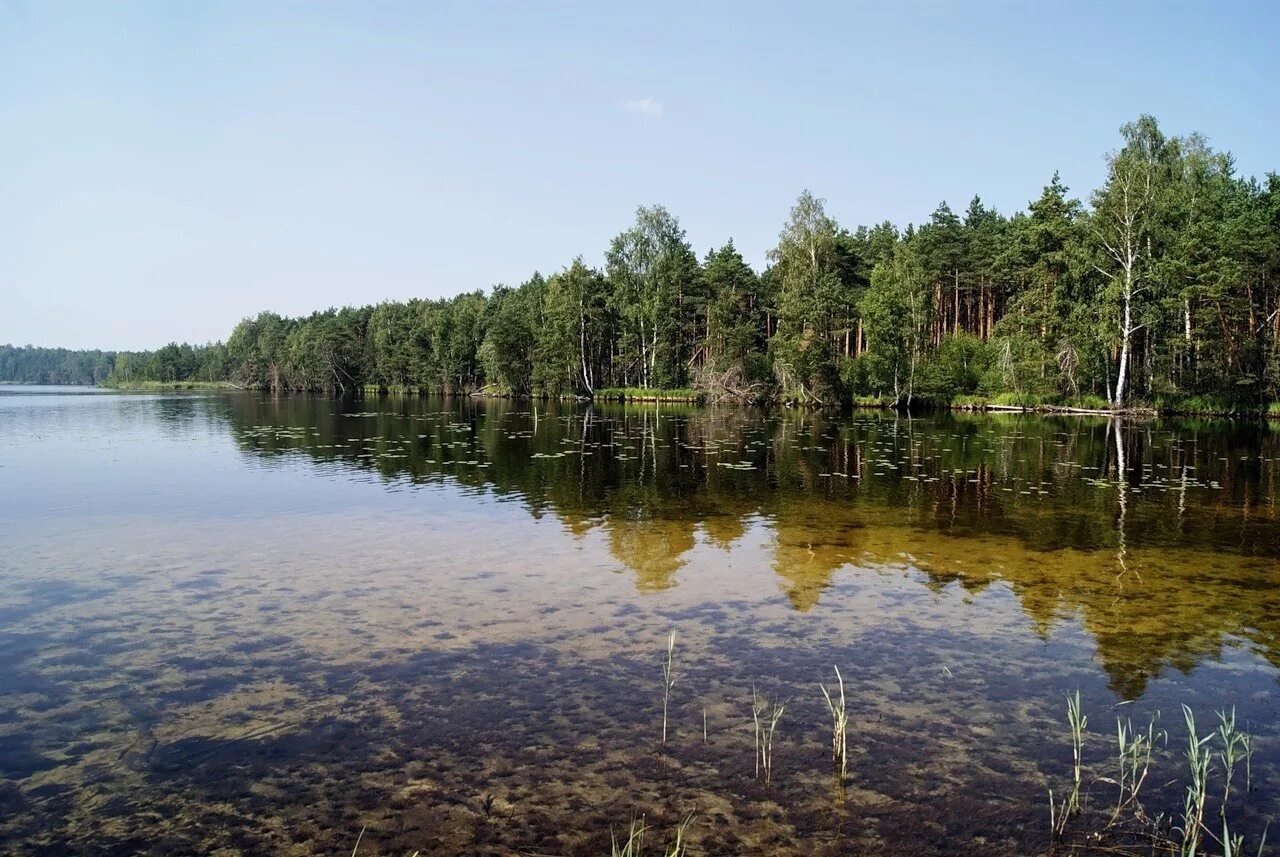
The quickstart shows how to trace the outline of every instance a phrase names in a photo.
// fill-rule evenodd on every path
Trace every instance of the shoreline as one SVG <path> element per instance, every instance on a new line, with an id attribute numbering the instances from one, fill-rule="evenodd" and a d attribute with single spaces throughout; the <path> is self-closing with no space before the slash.
<path id="1" fill-rule="evenodd" d="M 610 388 L 598 391 L 593 395 L 569 394 L 559 396 L 520 394 L 481 390 L 468 392 L 448 393 L 407 388 L 379 388 L 369 385 L 358 391 L 360 395 L 388 395 L 461 397 L 523 401 L 552 401 L 607 404 L 656 403 L 689 405 L 703 407 L 727 406 L 736 407 L 781 407 L 787 409 L 913 411 L 894 407 L 889 401 L 856 400 L 845 404 L 813 406 L 778 400 L 759 402 L 710 401 L 707 392 L 694 390 L 651 390 Z M 983 402 L 959 404 L 923 404 L 913 412 L 947 411 L 959 413 L 1031 413 L 1038 414 L 1140 418 L 1183 417 L 1268 421 L 1280 419 L 1280 402 L 1248 410 L 1160 408 L 1149 406 L 1137 406 L 1118 409 L 1048 404 L 1023 405 Z M 262 391 L 226 381 L 188 381 L 169 382 L 152 381 L 74 385 L 129 392 L 210 391 Z M 290 396 L 302 391 L 280 391 Z"/>

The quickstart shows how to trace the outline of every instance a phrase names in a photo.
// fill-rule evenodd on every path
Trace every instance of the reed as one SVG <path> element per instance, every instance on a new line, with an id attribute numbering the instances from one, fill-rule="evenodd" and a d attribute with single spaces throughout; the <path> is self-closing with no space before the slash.
<path id="1" fill-rule="evenodd" d="M 832 717 L 832 747 L 834 776 L 841 787 L 845 784 L 847 775 L 847 728 L 848 720 L 843 681 L 838 666 L 833 666 L 838 680 L 838 698 L 834 697 L 825 685 L 819 684 Z"/>
<path id="2" fill-rule="evenodd" d="M 1243 760 L 1245 764 L 1246 792 L 1252 791 L 1252 760 L 1254 748 L 1252 741 L 1252 736 L 1248 733 L 1241 733 L 1241 744 Z"/>
<path id="3" fill-rule="evenodd" d="M 1225 817 L 1226 809 L 1230 794 L 1235 768 L 1249 746 L 1249 741 L 1245 734 L 1237 729 L 1235 707 L 1231 708 L 1229 715 L 1225 710 L 1217 712 L 1219 723 L 1217 734 L 1221 744 L 1220 756 L 1224 772 L 1224 784 L 1222 802 L 1219 815 Z"/>
<path id="4" fill-rule="evenodd" d="M 759 695 L 753 683 L 752 688 L 752 713 L 755 748 L 754 752 L 755 770 L 754 776 L 758 779 L 760 775 L 761 743 L 761 718 L 767 707 L 767 701 Z"/>
<path id="5" fill-rule="evenodd" d="M 630 825 L 626 839 L 621 841 L 611 832 L 611 857 L 643 857 L 644 834 L 649 830 L 643 819 L 637 820 L 633 818 Z M 691 812 L 679 822 L 675 829 L 675 838 L 670 846 L 662 850 L 663 857 L 687 857 L 688 851 L 687 834 L 695 816 Z"/>
<path id="6" fill-rule="evenodd" d="M 1224 857 L 1238 857 L 1241 853 L 1243 849 L 1243 836 L 1237 835 L 1232 835 L 1229 830 L 1227 821 L 1223 817 L 1222 822 L 1223 826 L 1222 841 Z"/>
<path id="7" fill-rule="evenodd" d="M 643 835 L 648 828 L 644 823 L 643 819 L 638 820 L 633 818 L 630 824 L 627 838 L 620 843 L 611 830 L 611 857 L 640 857 L 643 846 Z"/>
<path id="8" fill-rule="evenodd" d="M 762 775 L 766 785 L 771 783 L 773 765 L 772 760 L 773 741 L 778 724 L 782 717 L 788 700 L 779 703 L 757 693 L 753 685 L 752 692 L 752 707 L 756 749 L 756 762 L 755 775 L 758 780 Z"/>
<path id="9" fill-rule="evenodd" d="M 694 819 L 694 814 L 690 812 L 677 826 L 675 832 L 675 839 L 671 846 L 665 851 L 665 857 L 686 857 L 688 847 L 686 841 L 687 832 Z"/>
<path id="10" fill-rule="evenodd" d="M 1082 713 L 1079 690 L 1067 696 L 1067 719 L 1070 731 L 1073 755 L 1073 777 L 1071 789 L 1060 803 L 1056 803 L 1052 789 L 1048 789 L 1051 834 L 1056 838 L 1061 837 L 1065 832 L 1069 819 L 1080 812 L 1080 795 L 1082 783 L 1082 757 L 1084 733 L 1087 726 L 1087 717 Z"/>
<path id="11" fill-rule="evenodd" d="M 1156 742 L 1164 738 L 1164 733 L 1155 730 L 1155 720 L 1150 720 L 1147 731 L 1136 730 L 1130 721 L 1117 718 L 1118 790 L 1117 804 L 1109 825 L 1114 825 L 1126 807 L 1133 806 L 1141 814 L 1139 794 L 1148 775 Z"/>
<path id="12" fill-rule="evenodd" d="M 1180 831 L 1179 854 L 1183 857 L 1194 857 L 1197 853 L 1202 836 L 1204 811 L 1207 799 L 1209 771 L 1212 759 L 1206 744 L 1215 736 L 1212 732 L 1202 737 L 1198 736 L 1193 711 L 1184 704 L 1183 711 L 1188 730 L 1187 760 L 1190 777 L 1184 802 L 1183 816 Z"/>
<path id="13" fill-rule="evenodd" d="M 1227 820 L 1222 818 L 1223 829 L 1222 836 L 1223 857 L 1244 857 L 1244 835 L 1233 834 L 1230 832 Z M 1258 847 L 1255 853 L 1255 857 L 1262 857 L 1266 850 L 1267 832 L 1265 828 L 1260 838 Z"/>
<path id="14" fill-rule="evenodd" d="M 1064 815 L 1068 817 L 1080 812 L 1080 794 L 1082 782 L 1082 757 L 1084 733 L 1089 719 L 1082 712 L 1079 690 L 1067 697 L 1067 717 L 1071 736 L 1073 756 L 1073 779 L 1072 788 L 1067 799 Z"/>
<path id="15" fill-rule="evenodd" d="M 675 678 L 673 670 L 676 637 L 674 629 L 669 635 L 666 656 L 663 666 L 664 687 L 663 700 L 662 729 L 662 743 L 664 747 L 667 743 L 668 725 L 668 713 L 670 693 L 674 686 Z"/>

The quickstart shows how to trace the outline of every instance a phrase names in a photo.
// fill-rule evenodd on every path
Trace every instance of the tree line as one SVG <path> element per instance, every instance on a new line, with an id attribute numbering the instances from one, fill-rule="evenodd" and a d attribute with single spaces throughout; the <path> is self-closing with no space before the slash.
<path id="1" fill-rule="evenodd" d="M 1122 127 L 1119 148 L 1108 154 L 1106 182 L 1082 202 L 1055 175 L 1024 211 L 1005 216 L 974 197 L 961 213 L 944 202 L 921 225 L 841 227 L 808 190 L 796 199 L 763 272 L 753 271 L 731 240 L 698 258 L 677 218 L 662 206 L 640 207 L 634 223 L 611 240 L 600 269 L 578 258 L 556 273 L 454 297 L 332 309 L 293 319 L 266 312 L 240 322 L 224 344 L 116 356 L 112 379 L 222 379 L 264 389 L 346 393 L 366 388 L 462 393 L 482 390 L 520 396 L 594 395 L 607 388 L 694 388 L 713 398 L 768 399 L 833 404 L 872 398 L 885 403 L 1054 402 L 1118 407 L 1205 402 L 1220 410 L 1250 407 L 1280 399 L 1280 177 L 1272 171 L 1262 181 L 1238 175 L 1230 153 L 1215 151 L 1202 135 L 1168 136 L 1146 115 Z"/>
<path id="2" fill-rule="evenodd" d="M 0 383 L 7 382 L 28 384 L 63 385 L 91 385 L 105 381 L 110 377 L 116 357 L 114 352 L 95 350 L 76 350 L 0 344 Z"/>

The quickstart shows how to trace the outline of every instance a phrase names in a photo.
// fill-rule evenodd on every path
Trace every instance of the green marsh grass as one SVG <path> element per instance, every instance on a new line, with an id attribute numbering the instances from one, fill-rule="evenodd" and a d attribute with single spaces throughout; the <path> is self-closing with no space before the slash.
<path id="1" fill-rule="evenodd" d="M 664 687 L 663 700 L 662 729 L 662 743 L 665 747 L 667 742 L 668 726 L 668 710 L 670 693 L 674 686 L 675 680 L 673 669 L 676 638 L 674 629 L 669 635 L 666 656 L 663 666 Z"/>
<path id="2" fill-rule="evenodd" d="M 754 745 L 755 776 L 758 780 L 760 773 L 761 718 L 767 705 L 763 698 L 759 697 L 753 684 L 752 689 L 752 715 L 755 746 Z"/>
<path id="3" fill-rule="evenodd" d="M 1157 727 L 1158 711 L 1144 730 L 1135 728 L 1130 720 L 1117 718 L 1115 755 L 1118 777 L 1097 777 L 1098 781 L 1118 785 L 1118 795 L 1108 821 L 1101 828 L 1080 830 L 1071 842 L 1064 843 L 1073 854 L 1080 847 L 1086 852 L 1125 854 L 1164 854 L 1191 857 L 1216 853 L 1219 846 L 1224 857 L 1244 857 L 1244 838 L 1231 832 L 1228 818 L 1236 772 L 1242 764 L 1245 769 L 1245 791 L 1251 788 L 1250 760 L 1252 752 L 1251 735 L 1239 729 L 1234 708 L 1217 711 L 1217 729 L 1200 735 L 1192 709 L 1182 704 L 1188 739 L 1181 757 L 1185 773 L 1168 785 L 1185 784 L 1181 815 L 1148 817 L 1140 799 L 1143 786 L 1157 762 L 1160 749 L 1168 745 L 1168 734 Z M 1050 830 L 1054 843 L 1064 839 L 1070 818 L 1085 813 L 1079 796 L 1084 785 L 1082 759 L 1087 721 L 1077 692 L 1066 697 L 1073 758 L 1071 790 L 1059 802 L 1049 790 Z M 1221 836 L 1204 822 L 1210 791 L 1218 786 L 1213 780 L 1220 771 L 1223 778 L 1221 785 Z M 1129 837 L 1135 835 L 1146 844 L 1140 853 Z M 1256 854 L 1262 855 L 1266 842 L 1265 828 Z M 1113 843 L 1105 839 L 1110 832 L 1122 837 Z"/>
<path id="4" fill-rule="evenodd" d="M 766 785 L 771 784 L 772 772 L 772 758 L 773 742 L 777 726 L 783 715 L 788 699 L 779 703 L 757 693 L 753 685 L 752 692 L 752 709 L 756 751 L 755 766 L 755 775 L 758 780 L 762 776 Z"/>
<path id="5" fill-rule="evenodd" d="M 611 832 L 611 857 L 638 857 L 642 853 L 643 843 L 643 835 L 647 828 L 642 820 L 637 820 L 633 818 L 630 824 L 627 838 L 620 843 L 616 836 Z"/>
<path id="6" fill-rule="evenodd" d="M 1073 781 L 1066 808 L 1066 816 L 1080 813 L 1080 796 L 1082 777 L 1082 759 L 1084 735 L 1088 720 L 1087 716 L 1082 713 L 1080 695 L 1078 689 L 1074 694 L 1067 697 L 1067 717 L 1071 735 L 1073 755 Z"/>
<path id="7" fill-rule="evenodd" d="M 1141 816 L 1142 810 L 1139 795 L 1149 773 L 1156 742 L 1165 738 L 1164 733 L 1156 730 L 1154 719 L 1150 721 L 1145 732 L 1134 728 L 1130 720 L 1117 718 L 1118 798 L 1109 826 L 1116 824 L 1124 810 L 1131 807 Z"/>
<path id="8" fill-rule="evenodd" d="M 693 813 L 689 813 L 677 826 L 675 832 L 675 839 L 671 846 L 665 851 L 665 857 L 685 857 L 687 850 L 686 836 L 689 827 L 692 823 L 694 819 Z"/>
<path id="9" fill-rule="evenodd" d="M 1252 737 L 1249 733 L 1241 733 L 1240 740 L 1243 760 L 1245 764 L 1245 784 L 1246 792 L 1252 791 L 1252 761 L 1254 746 L 1253 748 Z"/>
<path id="10" fill-rule="evenodd" d="M 1229 714 L 1225 710 L 1217 712 L 1219 723 L 1217 734 L 1221 744 L 1220 755 L 1224 773 L 1223 795 L 1219 815 L 1225 816 L 1235 770 L 1244 753 L 1247 742 L 1244 733 L 1237 729 L 1235 708 L 1233 706 Z"/>
<path id="11" fill-rule="evenodd" d="M 847 775 L 847 726 L 848 720 L 843 680 L 837 665 L 834 669 L 838 680 L 838 699 L 833 697 L 824 684 L 820 686 L 832 717 L 832 753 L 834 774 L 839 785 L 844 786 Z"/>
<path id="12" fill-rule="evenodd" d="M 1202 838 L 1203 822 L 1208 793 L 1208 779 L 1213 756 L 1207 747 L 1215 733 L 1209 733 L 1202 737 L 1198 735 L 1193 712 L 1185 703 L 1182 707 L 1188 731 L 1188 743 L 1186 753 L 1189 775 L 1179 836 L 1179 854 L 1183 857 L 1194 857 L 1197 853 Z"/>
<path id="13" fill-rule="evenodd" d="M 650 829 L 643 819 L 637 820 L 632 818 L 626 839 L 620 841 L 611 831 L 611 848 L 610 857 L 643 857 L 644 849 L 644 834 Z M 679 822 L 674 831 L 675 837 L 671 845 L 662 850 L 663 857 L 687 857 L 688 849 L 687 838 L 688 830 L 694 819 L 694 814 L 690 813 Z"/>
<path id="14" fill-rule="evenodd" d="M 1055 838 L 1062 836 L 1071 817 L 1081 812 L 1080 797 L 1082 781 L 1082 756 L 1085 730 L 1087 726 L 1087 717 L 1082 712 L 1079 690 L 1067 696 L 1067 718 L 1073 755 L 1072 781 L 1071 788 L 1060 804 L 1055 803 L 1052 789 L 1048 791 L 1050 818 L 1050 829 Z"/>

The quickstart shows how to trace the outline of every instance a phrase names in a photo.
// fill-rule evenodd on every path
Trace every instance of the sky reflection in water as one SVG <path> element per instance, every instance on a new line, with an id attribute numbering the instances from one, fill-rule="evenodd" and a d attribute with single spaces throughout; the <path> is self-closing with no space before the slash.
<path id="1" fill-rule="evenodd" d="M 698 847 L 707 853 L 1023 853 L 1045 847 L 1044 794 L 1068 776 L 1062 695 L 1079 687 L 1098 733 L 1092 760 L 1105 775 L 1113 704 L 1137 721 L 1158 710 L 1176 748 L 1182 701 L 1204 712 L 1234 704 L 1259 737 L 1255 781 L 1239 823 L 1255 835 L 1276 809 L 1275 684 L 1280 624 L 1280 444 L 1265 425 L 950 414 L 909 420 L 871 411 L 842 416 L 732 409 L 603 408 L 466 400 L 369 399 L 352 403 L 246 395 L 94 396 L 0 394 L 0 846 L 13 851 L 338 853 L 367 825 L 362 853 L 597 853 L 634 812 L 663 828 L 696 810 Z M 855 748 L 850 789 L 832 793 L 820 682 L 838 662 L 849 684 Z M 751 776 L 750 685 L 793 700 L 779 731 L 775 786 L 766 792 Z M 672 627 L 680 639 L 672 747 L 658 753 L 662 647 Z M 1154 806 L 1179 808 L 1179 786 L 1152 793 Z"/>

